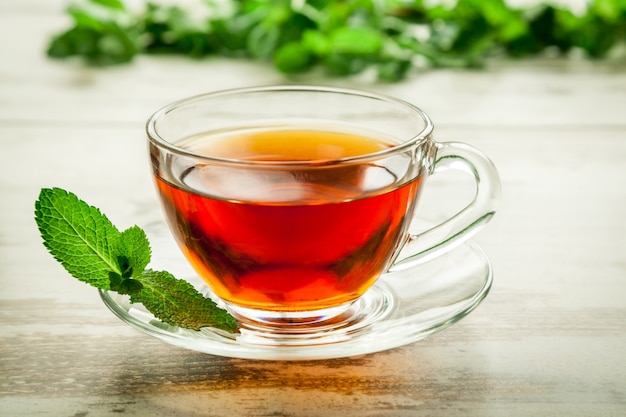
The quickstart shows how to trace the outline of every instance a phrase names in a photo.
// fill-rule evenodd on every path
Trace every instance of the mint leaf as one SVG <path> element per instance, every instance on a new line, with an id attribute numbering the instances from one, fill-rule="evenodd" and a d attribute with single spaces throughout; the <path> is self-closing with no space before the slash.
<path id="1" fill-rule="evenodd" d="M 309 68 L 312 62 L 312 58 L 311 55 L 304 45 L 298 42 L 292 42 L 282 46 L 275 54 L 274 59 L 274 64 L 278 70 L 286 74 L 293 74 L 301 72 Z"/>
<path id="2" fill-rule="evenodd" d="M 332 32 L 330 35 L 331 48 L 336 52 L 342 54 L 351 54 L 364 56 L 375 55 L 381 50 L 384 41 L 383 37 L 378 29 L 365 27 L 340 27 Z"/>
<path id="3" fill-rule="evenodd" d="M 101 5 L 105 7 L 113 9 L 124 10 L 126 9 L 124 3 L 120 0 L 91 0 L 93 3 Z"/>
<path id="4" fill-rule="evenodd" d="M 44 241 L 44 245 L 72 276 L 95 287 L 106 290 L 110 289 L 109 272 L 121 274 L 117 258 L 118 241 L 120 233 L 110 221 L 96 208 L 90 206 L 80 200 L 73 194 L 58 188 L 42 189 L 35 206 L 35 219 Z"/>
<path id="5" fill-rule="evenodd" d="M 150 261 L 151 253 L 149 242 L 144 231 L 137 226 L 133 226 L 120 234 L 119 241 L 119 251 L 120 255 L 126 258 L 127 264 L 125 269 L 127 269 L 127 277 L 135 277 L 141 275 L 142 271 L 146 268 Z"/>
<path id="6" fill-rule="evenodd" d="M 151 250 L 145 232 L 137 225 L 120 232 L 99 209 L 90 206 L 75 195 L 59 188 L 42 189 L 35 205 L 35 219 L 43 240 L 44 245 L 72 276 L 95 287 L 129 295 L 131 303 L 140 302 L 156 317 L 166 323 L 195 330 L 205 327 L 212 327 L 232 332 L 237 329 L 237 323 L 229 313 L 221 309 L 212 301 L 201 294 L 188 282 L 177 279 L 168 272 L 145 270 L 151 259 Z"/>
<path id="7" fill-rule="evenodd" d="M 72 18 L 72 26 L 51 38 L 47 53 L 52 58 L 80 57 L 94 65 L 109 65 L 129 62 L 139 54 L 178 54 L 196 58 L 213 55 L 272 61 L 277 69 L 288 74 L 299 73 L 318 66 L 329 68 L 329 74 L 347 76 L 372 68 L 380 68 L 380 79 L 395 81 L 402 79 L 415 67 L 473 67 L 484 64 L 490 57 L 519 57 L 536 56 L 547 50 L 557 50 L 564 54 L 579 49 L 592 58 L 610 57 L 612 51 L 620 52 L 626 30 L 626 0 L 588 0 L 586 10 L 578 12 L 562 2 L 544 0 L 516 6 L 505 0 L 407 1 L 356 0 L 352 1 L 285 1 L 233 0 L 184 2 L 180 6 L 151 1 L 138 2 L 141 7 L 128 8 L 123 0 L 81 0 L 66 10 Z M 388 44 L 398 44 L 404 57 L 390 61 L 385 51 Z"/>
<path id="8" fill-rule="evenodd" d="M 145 270 L 138 279 L 143 284 L 143 289 L 135 294 L 131 295 L 131 302 L 140 302 L 152 313 L 163 322 L 195 330 L 205 327 L 213 327 L 231 332 L 237 329 L 237 324 L 233 317 L 224 310 L 220 309 L 213 301 L 203 296 L 190 284 L 183 280 L 177 279 L 169 273 L 164 271 Z"/>

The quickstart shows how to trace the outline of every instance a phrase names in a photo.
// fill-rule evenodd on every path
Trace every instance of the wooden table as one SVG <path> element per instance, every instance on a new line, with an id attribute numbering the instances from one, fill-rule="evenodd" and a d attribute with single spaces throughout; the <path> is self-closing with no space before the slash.
<path id="1" fill-rule="evenodd" d="M 130 65 L 107 69 L 90 69 L 76 63 L 49 61 L 43 52 L 50 35 L 67 26 L 63 1 L 5 0 L 0 6 L 0 211 L 0 416 L 354 416 L 626 416 L 626 86 L 626 63 L 549 60 L 499 63 L 481 71 L 440 70 L 421 73 L 400 84 L 378 85 L 364 82 L 315 78 L 286 80 L 266 65 L 214 58 L 199 62 L 183 59 L 142 57 Z M 58 186 L 72 191 L 104 211 L 120 227 L 163 221 L 149 174 L 143 125 L 150 112 L 177 98 L 222 88 L 286 82 L 305 82 L 366 88 L 399 96 L 423 107 L 435 121 L 438 141 L 462 140 L 482 149 L 498 165 L 503 183 L 503 196 L 497 217 L 475 240 L 487 251 L 494 265 L 495 281 L 490 295 L 472 314 L 448 329 L 405 347 L 359 357 L 305 362 L 275 362 L 224 358 L 168 346 L 127 326 L 109 312 L 94 289 L 72 279 L 45 251 L 33 220 L 33 204 L 41 187 Z"/>

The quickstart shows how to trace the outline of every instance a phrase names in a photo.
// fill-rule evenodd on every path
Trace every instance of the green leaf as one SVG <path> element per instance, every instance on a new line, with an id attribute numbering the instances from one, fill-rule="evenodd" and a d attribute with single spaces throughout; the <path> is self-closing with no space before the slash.
<path id="1" fill-rule="evenodd" d="M 330 44 L 332 49 L 335 53 L 342 54 L 367 55 L 375 55 L 381 50 L 383 43 L 383 37 L 379 31 L 375 29 L 366 27 L 342 27 L 333 31 L 330 35 Z"/>
<path id="2" fill-rule="evenodd" d="M 298 42 L 292 42 L 284 45 L 277 50 L 274 56 L 274 64 L 279 71 L 288 74 L 292 74 L 305 71 L 307 69 L 312 65 L 312 56 L 306 47 L 302 44 Z"/>
<path id="3" fill-rule="evenodd" d="M 596 0 L 590 3 L 590 11 L 595 15 L 605 21 L 610 22 L 615 22 L 619 20 L 621 13 L 626 12 L 626 2 L 622 2 L 620 11 L 619 0 Z"/>
<path id="4" fill-rule="evenodd" d="M 110 288 L 109 273 L 113 272 L 121 274 L 117 258 L 117 251 L 120 233 L 106 217 L 96 208 L 88 205 L 73 194 L 58 188 L 41 189 L 39 197 L 35 204 L 35 219 L 43 240 L 44 245 L 72 276 L 95 287 L 106 290 Z"/>
<path id="5" fill-rule="evenodd" d="M 280 29 L 276 26 L 270 26 L 263 24 L 259 24 L 251 30 L 247 39 L 247 47 L 251 55 L 258 58 L 269 58 L 276 48 L 277 47 L 280 35 Z"/>
<path id="6" fill-rule="evenodd" d="M 97 49 L 98 37 L 98 33 L 91 29 L 80 27 L 75 27 L 53 38 L 48 48 L 47 53 L 51 58 L 65 58 L 76 55 L 89 56 L 93 55 Z"/>
<path id="7" fill-rule="evenodd" d="M 137 52 L 137 46 L 131 37 L 131 33 L 115 25 L 112 25 L 105 34 L 102 35 L 98 40 L 97 47 L 98 45 L 97 55 L 93 57 L 97 64 L 105 60 L 115 63 L 120 63 L 130 61 Z"/>
<path id="8" fill-rule="evenodd" d="M 125 273 L 121 275 L 114 272 L 109 273 L 110 286 L 110 290 L 120 294 L 129 295 L 135 294 L 144 288 L 140 281 L 132 278 Z M 126 260 L 121 256 L 119 259 L 121 265 L 125 266 L 128 264 L 125 264 Z M 133 271 L 130 268 L 129 271 Z"/>
<path id="9" fill-rule="evenodd" d="M 209 13 L 198 13 L 198 5 L 169 6 L 147 1 L 143 10 L 127 9 L 123 0 L 82 0 L 66 10 L 74 21 L 73 27 L 53 37 L 47 51 L 51 58 L 78 56 L 90 64 L 109 65 L 127 62 L 140 53 L 164 53 L 200 57 L 212 54 L 266 61 L 273 57 L 276 68 L 286 74 L 302 72 L 316 65 L 323 65 L 331 75 L 349 76 L 371 67 L 378 68 L 382 78 L 400 80 L 406 66 L 427 64 L 434 67 L 470 67 L 480 65 L 493 56 L 523 57 L 541 54 L 548 48 L 565 53 L 573 49 L 581 49 L 594 58 L 603 58 L 624 43 L 626 30 L 626 0 L 589 0 L 586 12 L 575 13 L 566 6 L 550 1 L 532 2 L 525 6 L 513 6 L 506 0 L 405 1 L 397 0 L 358 0 L 342 1 L 320 0 L 300 1 L 278 0 L 270 2 L 265 0 L 195 0 L 204 5 Z M 391 64 L 385 49 L 390 42 L 405 48 L 403 53 L 393 55 Z"/>
<path id="10" fill-rule="evenodd" d="M 91 29 L 95 31 L 101 31 L 105 24 L 104 20 L 100 17 L 93 14 L 81 7 L 76 5 L 71 5 L 68 9 L 68 13 L 74 21 L 76 26 L 78 27 Z"/>
<path id="11" fill-rule="evenodd" d="M 407 60 L 390 60 L 385 62 L 380 63 L 377 67 L 378 75 L 378 79 L 382 81 L 389 82 L 396 82 L 404 78 L 406 74 L 411 67 L 411 62 Z"/>
<path id="12" fill-rule="evenodd" d="M 233 317 L 224 310 L 220 309 L 213 301 L 205 297 L 186 281 L 178 279 L 164 271 L 158 271 L 146 270 L 138 279 L 143 286 L 142 290 L 131 296 L 131 302 L 140 302 L 153 314 L 160 320 L 166 323 L 191 329 L 198 330 L 203 327 L 211 327 L 231 332 L 237 329 L 237 324 Z"/>
<path id="13" fill-rule="evenodd" d="M 91 0 L 91 3 L 92 2 L 111 9 L 121 10 L 125 10 L 126 8 L 124 4 L 121 0 Z"/>
<path id="14" fill-rule="evenodd" d="M 329 53 L 331 49 L 330 41 L 324 34 L 319 31 L 309 29 L 309 30 L 304 31 L 302 38 L 302 43 L 305 48 L 312 53 L 318 56 L 323 56 Z"/>
<path id="15" fill-rule="evenodd" d="M 203 327 L 213 327 L 231 332 L 237 329 L 237 323 L 229 313 L 221 309 L 211 300 L 204 297 L 187 282 L 177 279 L 167 272 L 158 272 L 146 269 L 151 257 L 150 245 L 144 231 L 135 225 L 121 233 L 97 208 L 90 206 L 75 195 L 59 188 L 42 189 L 35 205 L 35 219 L 45 246 L 73 277 L 98 288 L 129 295 L 131 302 L 140 302 L 158 318 L 169 324 L 197 330 Z"/>
<path id="16" fill-rule="evenodd" d="M 347 54 L 331 53 L 324 59 L 324 66 L 328 73 L 334 76 L 347 76 L 360 73 L 360 72 L 365 70 L 371 63 L 370 59 L 366 57 L 358 57 Z"/>
<path id="17" fill-rule="evenodd" d="M 145 233 L 142 229 L 137 226 L 133 226 L 120 234 L 118 251 L 120 256 L 124 257 L 127 263 L 127 268 L 121 268 L 124 276 L 125 269 L 131 269 L 132 271 L 129 276 L 140 276 L 142 271 L 146 268 L 150 261 L 151 255 L 151 250 L 149 242 Z"/>

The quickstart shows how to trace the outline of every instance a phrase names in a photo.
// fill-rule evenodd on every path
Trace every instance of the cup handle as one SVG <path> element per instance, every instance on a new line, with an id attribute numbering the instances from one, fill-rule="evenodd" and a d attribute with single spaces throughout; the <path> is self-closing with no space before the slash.
<path id="1" fill-rule="evenodd" d="M 476 183 L 476 192 L 472 201 L 463 209 L 447 220 L 419 234 L 411 234 L 387 271 L 392 272 L 404 270 L 439 256 L 455 248 L 467 240 L 488 223 L 495 214 L 495 209 L 502 190 L 498 173 L 492 162 L 481 152 L 467 144 L 455 142 L 435 143 L 435 162 L 431 171 L 431 175 L 451 169 L 458 170 L 468 173 L 473 177 Z"/>

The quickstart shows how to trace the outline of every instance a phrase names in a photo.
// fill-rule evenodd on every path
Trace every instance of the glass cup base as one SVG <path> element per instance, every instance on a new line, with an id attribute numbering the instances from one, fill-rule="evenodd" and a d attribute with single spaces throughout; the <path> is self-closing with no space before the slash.
<path id="1" fill-rule="evenodd" d="M 241 323 L 246 323 L 250 325 L 296 329 L 300 327 L 316 326 L 331 321 L 348 310 L 354 302 L 354 301 L 342 305 L 330 308 L 304 311 L 280 311 L 262 310 L 243 307 L 225 302 L 226 309 Z"/>
<path id="2" fill-rule="evenodd" d="M 393 311 L 395 304 L 395 299 L 389 290 L 383 286 L 375 286 L 355 301 L 336 307 L 314 311 L 298 312 L 275 312 L 249 309 L 230 305 L 225 306 L 239 322 L 241 334 L 239 338 L 240 343 L 251 343 L 257 345 L 271 345 L 290 346 L 324 344 L 350 334 L 383 319 Z"/>

